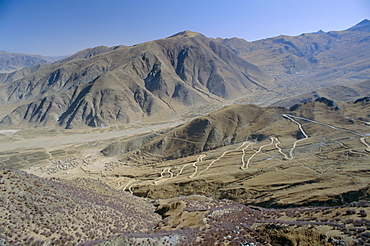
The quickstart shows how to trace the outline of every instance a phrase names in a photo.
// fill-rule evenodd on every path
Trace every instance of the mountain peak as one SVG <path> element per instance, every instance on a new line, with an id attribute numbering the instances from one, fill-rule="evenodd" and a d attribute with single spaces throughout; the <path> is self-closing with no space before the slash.
<path id="1" fill-rule="evenodd" d="M 366 19 L 363 20 L 354 26 L 346 30 L 353 31 L 370 31 L 370 20 Z"/>
<path id="2" fill-rule="evenodd" d="M 311 33 L 314 34 L 324 34 L 325 32 L 324 31 L 320 29 L 319 31 Z"/>
<path id="3" fill-rule="evenodd" d="M 175 37 L 181 36 L 184 37 L 192 37 L 200 35 L 202 35 L 202 34 L 195 32 L 187 30 L 180 32 L 175 34 L 171 36 L 170 37 L 170 38 Z"/>

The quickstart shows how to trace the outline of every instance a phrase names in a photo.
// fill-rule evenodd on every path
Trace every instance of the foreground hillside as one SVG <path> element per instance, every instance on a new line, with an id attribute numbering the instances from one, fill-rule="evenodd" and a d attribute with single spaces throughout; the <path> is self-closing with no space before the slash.
<path id="1" fill-rule="evenodd" d="M 95 180 L 76 180 L 72 181 L 55 179 L 47 180 L 13 169 L 0 170 L 1 180 L 1 213 L 0 245 L 51 245 L 70 245 L 78 242 L 102 239 L 129 232 L 148 232 L 159 220 L 159 215 L 154 213 L 154 207 L 145 201 L 126 193 L 119 192 Z M 124 223 L 119 219 L 124 217 Z"/>
<path id="2" fill-rule="evenodd" d="M 290 209 L 266 209 L 258 207 L 248 207 L 229 200 L 219 200 L 198 196 L 192 196 L 166 200 L 156 200 L 154 204 L 156 208 L 145 200 L 126 193 L 114 190 L 96 180 L 86 179 L 69 180 L 45 179 L 12 169 L 0 170 L 2 196 L 0 202 L 0 244 L 6 245 L 148 245 L 297 245 L 362 245 L 370 242 L 369 232 L 369 202 L 355 203 L 346 206 Z"/>

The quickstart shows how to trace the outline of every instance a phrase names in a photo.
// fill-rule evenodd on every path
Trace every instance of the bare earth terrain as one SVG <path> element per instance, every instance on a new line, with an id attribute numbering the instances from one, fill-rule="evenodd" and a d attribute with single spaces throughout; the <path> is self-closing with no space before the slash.
<path id="1" fill-rule="evenodd" d="M 212 39 L 190 31 L 180 32 L 170 37 L 132 46 L 98 47 L 84 50 L 57 62 L 30 67 L 0 75 L 0 245 L 235 245 L 239 246 L 276 245 L 370 245 L 370 112 L 368 51 L 370 20 L 365 20 L 355 26 L 342 32 L 318 32 L 295 37 L 283 36 L 253 42 L 237 39 Z M 251 60 L 260 68 L 246 61 Z"/>
<path id="2" fill-rule="evenodd" d="M 254 132 L 247 130 L 252 124 L 245 126 L 244 131 L 238 132 L 234 137 L 237 141 L 207 150 L 195 150 L 182 158 L 166 158 L 166 150 L 161 150 L 157 153 L 151 149 L 150 156 L 145 153 L 148 144 L 157 143 L 162 136 L 167 139 L 172 132 L 164 129 L 180 123 L 169 123 L 137 128 L 128 126 L 125 130 L 103 129 L 88 133 L 83 130 L 66 132 L 29 130 L 19 131 L 3 130 L 2 135 L 0 158 L 3 167 L 15 167 L 41 177 L 55 177 L 70 178 L 77 177 L 96 178 L 119 190 L 126 190 L 138 195 L 153 198 L 168 198 L 183 195 L 199 194 L 221 198 L 229 198 L 245 204 L 282 206 L 324 204 L 339 204 L 345 201 L 349 202 L 364 194 L 348 194 L 368 188 L 369 139 L 370 130 L 362 110 L 366 109 L 367 105 L 342 104 L 339 111 L 319 102 L 309 104 L 304 104 L 296 110 L 279 115 L 273 122 Z M 152 133 L 157 133 L 156 139 L 142 143 L 140 152 L 134 150 L 122 155 L 104 156 L 100 151 L 113 143 L 134 140 Z M 172 139 L 169 145 L 173 146 L 191 140 L 181 139 Z M 354 115 L 363 115 L 362 120 L 354 119 Z M 314 117 L 307 118 L 306 113 Z"/>

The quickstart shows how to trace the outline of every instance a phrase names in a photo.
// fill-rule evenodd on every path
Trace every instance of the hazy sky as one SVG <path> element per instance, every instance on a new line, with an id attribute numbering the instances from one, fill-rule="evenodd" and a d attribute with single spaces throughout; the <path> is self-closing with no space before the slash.
<path id="1" fill-rule="evenodd" d="M 307 32 L 339 30 L 344 30 L 366 18 L 370 20 L 370 0 L 0 0 L 0 50 L 11 52 L 48 55 L 52 56 L 61 55 L 69 55 L 83 49 L 101 45 L 112 46 L 121 44 L 130 45 L 166 37 L 184 30 L 198 31 L 208 37 L 220 37 L 224 38 L 239 37 L 251 41 L 281 35 L 297 35 Z"/>

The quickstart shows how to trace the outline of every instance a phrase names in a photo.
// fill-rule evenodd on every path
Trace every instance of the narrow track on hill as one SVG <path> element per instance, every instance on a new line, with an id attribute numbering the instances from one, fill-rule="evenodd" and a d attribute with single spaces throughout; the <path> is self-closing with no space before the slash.
<path id="1" fill-rule="evenodd" d="M 329 127 L 333 129 L 341 131 L 348 132 L 355 135 L 363 137 L 366 135 L 362 134 L 361 134 L 352 130 L 350 130 L 343 128 L 336 127 L 332 125 L 324 123 L 323 123 L 313 120 L 302 117 L 292 115 L 288 114 L 283 114 L 283 117 L 287 117 L 299 119 L 313 123 Z"/>
<path id="2" fill-rule="evenodd" d="M 361 143 L 365 145 L 366 147 L 366 149 L 364 149 L 368 152 L 370 152 L 370 146 L 366 141 L 365 137 L 361 137 L 363 138 L 360 138 Z"/>
<path id="3" fill-rule="evenodd" d="M 317 124 L 329 127 L 336 130 L 350 133 L 355 135 L 360 136 L 360 142 L 366 146 L 365 150 L 368 152 L 370 152 L 370 146 L 366 141 L 366 137 L 370 134 L 362 134 L 355 131 L 343 128 L 336 127 L 332 125 L 320 122 L 302 117 L 292 115 L 284 114 L 283 115 L 284 117 L 301 119 L 302 120 Z M 306 136 L 307 136 L 303 131 L 302 133 Z"/>
<path id="4" fill-rule="evenodd" d="M 242 149 L 243 153 L 242 157 L 242 161 L 243 161 L 243 157 L 245 154 L 245 149 L 246 149 L 252 144 L 254 143 L 250 142 L 246 141 L 247 142 L 243 142 L 241 146 L 240 146 L 234 150 L 228 150 L 224 152 L 223 153 L 221 156 L 211 162 L 205 169 L 200 172 L 199 173 L 197 176 L 198 177 L 204 172 L 211 168 L 212 165 L 217 161 L 218 161 L 226 155 L 227 153 L 238 150 L 244 146 L 246 144 L 248 145 Z"/>
<path id="5" fill-rule="evenodd" d="M 298 125 L 299 130 L 301 131 L 305 138 L 299 139 L 293 143 L 293 147 L 291 149 L 289 153 L 290 157 L 290 158 L 287 159 L 292 159 L 294 158 L 293 153 L 293 152 L 296 147 L 297 143 L 304 140 L 309 138 L 308 136 L 303 129 L 302 125 L 298 122 L 293 119 L 292 119 L 291 115 L 283 114 L 282 116 L 286 118 L 287 118 L 293 122 Z"/>
<path id="6" fill-rule="evenodd" d="M 267 144 L 260 146 L 258 150 L 247 160 L 247 162 L 246 164 L 243 158 L 242 161 L 243 165 L 239 168 L 243 170 L 248 169 L 251 161 L 258 153 L 260 153 L 263 148 L 267 146 L 272 145 L 274 141 L 273 138 L 270 138 L 271 142 Z"/>
<path id="7" fill-rule="evenodd" d="M 199 156 L 196 162 L 193 163 L 193 165 L 195 169 L 194 173 L 193 174 L 188 177 L 190 178 L 194 178 L 196 174 L 198 171 L 198 166 L 196 164 L 203 161 L 203 158 L 207 156 L 203 154 Z"/>
<path id="8" fill-rule="evenodd" d="M 156 185 L 169 180 L 178 178 L 183 173 L 185 168 L 189 166 L 193 166 L 194 171 L 188 178 L 192 179 L 197 178 L 210 169 L 211 169 L 215 162 L 216 162 L 223 158 L 228 154 L 237 151 L 242 151 L 241 158 L 241 165 L 240 169 L 245 170 L 250 168 L 252 161 L 265 147 L 273 145 L 276 150 L 283 156 L 283 160 L 292 160 L 295 158 L 294 151 L 298 143 L 305 140 L 309 138 L 308 134 L 304 130 L 302 125 L 296 119 L 298 119 L 328 127 L 337 130 L 353 134 L 357 136 L 361 136 L 360 142 L 366 146 L 366 151 L 370 152 L 370 145 L 366 141 L 366 134 L 361 134 L 357 132 L 350 130 L 342 128 L 336 127 L 332 125 L 320 122 L 302 117 L 288 114 L 282 114 L 281 116 L 297 125 L 299 130 L 305 138 L 295 140 L 289 151 L 289 154 L 286 154 L 279 145 L 281 144 L 280 140 L 274 136 L 270 137 L 270 142 L 266 144 L 262 145 L 245 161 L 247 148 L 254 146 L 255 142 L 245 141 L 238 147 L 234 149 L 225 151 L 217 158 L 211 161 L 206 168 L 200 171 L 199 170 L 198 164 L 202 162 L 206 155 L 202 154 L 198 156 L 196 161 L 192 163 L 188 163 L 182 166 L 179 172 L 175 175 L 172 171 L 172 167 L 168 167 L 163 169 L 158 178 L 154 180 L 153 184 Z M 127 190 L 132 193 L 132 187 L 140 184 L 136 182 L 143 182 L 143 180 L 138 180 L 130 180 L 122 190 Z M 170 177 L 166 177 L 169 173 Z"/>

